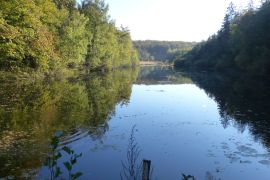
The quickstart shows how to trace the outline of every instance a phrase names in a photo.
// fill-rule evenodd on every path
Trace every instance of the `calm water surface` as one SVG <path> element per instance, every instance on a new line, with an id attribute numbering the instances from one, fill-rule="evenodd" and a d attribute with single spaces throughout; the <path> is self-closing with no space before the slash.
<path id="1" fill-rule="evenodd" d="M 270 179 L 270 115 L 269 110 L 270 88 L 265 86 L 265 81 L 258 79 L 253 79 L 236 75 L 232 78 L 225 76 L 204 73 L 190 74 L 185 74 L 169 68 L 161 67 L 143 67 L 139 72 L 135 70 L 127 70 L 101 75 L 88 75 L 60 80 L 41 82 L 17 83 L 5 82 L 1 83 L 0 95 L 0 177 L 4 178 L 8 177 L 16 179 L 22 178 L 45 179 L 49 177 L 49 170 L 44 164 L 49 148 L 49 138 L 58 130 L 64 131 L 65 135 L 61 140 L 61 145 L 68 145 L 77 153 L 83 153 L 74 167 L 74 171 L 79 171 L 83 173 L 80 179 L 92 179 L 99 180 L 120 179 L 120 174 L 125 174 L 123 166 L 130 166 L 127 160 L 127 156 L 132 128 L 134 127 L 135 142 L 140 151 L 135 165 L 139 165 L 144 158 L 152 161 L 152 179 L 168 180 L 181 179 L 181 174 L 192 175 L 199 179 Z M 68 178 L 62 163 L 69 158 L 65 155 L 57 162 L 63 170 L 62 178 Z"/>

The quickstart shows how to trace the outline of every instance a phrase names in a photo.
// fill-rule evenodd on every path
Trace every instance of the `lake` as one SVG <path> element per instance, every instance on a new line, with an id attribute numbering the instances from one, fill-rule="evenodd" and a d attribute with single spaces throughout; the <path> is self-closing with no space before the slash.
<path id="1" fill-rule="evenodd" d="M 63 132 L 58 148 L 62 155 L 56 162 L 63 173 L 59 176 L 67 180 L 68 174 L 63 163 L 69 160 L 70 156 L 60 148 L 66 145 L 73 150 L 75 154 L 81 154 L 71 171 L 83 173 L 80 179 L 106 180 L 111 179 L 128 179 L 135 176 L 141 179 L 141 164 L 143 159 L 151 160 L 151 179 L 172 180 L 182 178 L 182 174 L 191 175 L 198 179 L 270 179 L 270 100 L 270 89 L 265 80 L 237 74 L 231 75 L 200 72 L 201 73 L 185 73 L 169 67 L 141 67 L 140 71 L 130 69 L 102 74 L 82 74 L 61 79 L 38 81 L 22 81 L 18 82 L 2 81 L 0 87 L 0 179 L 49 179 L 51 174 L 50 168 L 45 163 L 50 151 L 50 139 L 57 132 Z"/>

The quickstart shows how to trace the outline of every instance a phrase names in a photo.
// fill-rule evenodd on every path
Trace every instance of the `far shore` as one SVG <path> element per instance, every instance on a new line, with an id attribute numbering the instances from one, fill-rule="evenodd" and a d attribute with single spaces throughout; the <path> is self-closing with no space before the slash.
<path id="1" fill-rule="evenodd" d="M 173 64 L 172 63 L 168 63 L 159 61 L 140 61 L 140 65 L 143 66 L 172 66 Z"/>

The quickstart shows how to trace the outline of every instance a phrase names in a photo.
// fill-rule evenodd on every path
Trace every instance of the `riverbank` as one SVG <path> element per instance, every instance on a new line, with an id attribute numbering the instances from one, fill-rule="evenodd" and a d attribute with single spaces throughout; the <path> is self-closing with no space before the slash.
<path id="1" fill-rule="evenodd" d="M 139 65 L 140 63 L 140 66 L 173 66 L 173 64 L 171 63 L 167 63 L 159 61 L 140 61 Z"/>
<path id="2" fill-rule="evenodd" d="M 32 70 L 26 71 L 0 71 L 0 82 L 6 82 L 4 83 L 11 82 L 26 82 L 24 81 L 31 82 L 35 82 L 33 81 L 48 79 L 53 80 L 65 79 L 69 77 L 76 77 L 83 72 L 77 69 L 70 69 L 64 68 L 62 69 L 58 69 L 58 70 L 42 72 L 43 71 L 30 71 Z"/>
<path id="3" fill-rule="evenodd" d="M 138 66 L 130 67 L 120 67 L 109 70 L 99 69 L 95 69 L 95 70 L 84 67 L 72 68 L 61 68 L 49 71 L 38 71 L 32 70 L 30 69 L 22 71 L 8 71 L 0 70 L 0 83 L 17 82 L 32 82 L 42 80 L 58 80 L 80 78 L 85 78 L 85 76 L 94 75 L 102 75 L 121 70 L 134 70 L 139 69 L 139 64 Z"/>

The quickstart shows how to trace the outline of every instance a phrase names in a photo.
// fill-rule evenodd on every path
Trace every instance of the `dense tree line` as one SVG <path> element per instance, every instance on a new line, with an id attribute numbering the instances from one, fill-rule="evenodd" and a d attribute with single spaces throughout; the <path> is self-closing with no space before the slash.
<path id="1" fill-rule="evenodd" d="M 196 43 L 194 42 L 171 41 L 159 41 L 147 40 L 145 41 L 134 41 L 134 46 L 138 51 L 140 60 L 149 61 L 171 61 L 176 57 L 181 56 L 193 48 Z"/>
<path id="2" fill-rule="evenodd" d="M 174 65 L 181 67 L 186 67 L 216 70 L 226 70 L 230 69 L 244 71 L 252 74 L 261 75 L 265 75 L 270 73 L 270 1 L 264 1 L 259 8 L 254 8 L 251 2 L 248 7 L 248 8 L 237 13 L 233 4 L 231 3 L 225 16 L 223 24 L 218 33 L 212 36 L 206 41 L 199 44 L 182 58 L 178 58 Z"/>
<path id="3" fill-rule="evenodd" d="M 20 69 L 25 68 L 47 70 L 54 69 L 58 67 L 85 65 L 92 69 L 110 69 L 114 67 L 136 65 L 138 57 L 136 52 L 133 47 L 129 31 L 124 28 L 118 29 L 109 17 L 108 12 L 108 5 L 102 0 L 84 0 L 79 4 L 74 0 L 11 0 L 7 1 L 0 1 L 0 69 Z"/>

